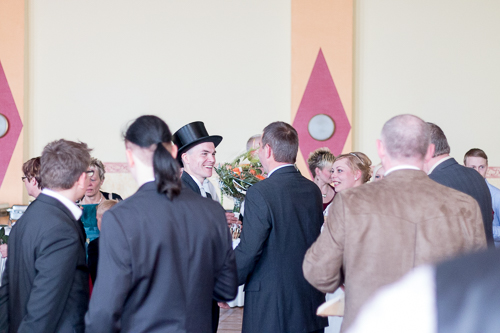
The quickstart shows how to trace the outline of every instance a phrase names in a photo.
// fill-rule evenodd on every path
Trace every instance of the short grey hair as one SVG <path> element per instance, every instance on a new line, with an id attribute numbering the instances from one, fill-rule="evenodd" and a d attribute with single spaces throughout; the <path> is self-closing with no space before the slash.
<path id="1" fill-rule="evenodd" d="M 247 151 L 251 150 L 255 141 L 260 141 L 261 135 L 262 134 L 257 134 L 252 136 L 248 139 L 248 140 L 246 144 L 246 149 Z"/>
<path id="2" fill-rule="evenodd" d="M 433 157 L 439 156 L 445 154 L 449 154 L 451 150 L 446 137 L 444 133 L 440 127 L 432 123 L 428 122 L 429 132 L 430 130 L 431 143 L 435 145 L 435 152 Z"/>
<path id="3" fill-rule="evenodd" d="M 105 179 L 105 167 L 103 163 L 99 160 L 96 158 L 92 158 L 90 164 L 91 169 L 92 167 L 96 169 L 98 172 L 99 179 L 102 181 Z"/>
<path id="4" fill-rule="evenodd" d="M 426 156 L 429 145 L 431 142 L 428 124 L 426 124 L 423 120 L 416 116 L 408 114 L 404 114 L 393 117 L 384 124 L 381 135 L 381 139 L 389 156 L 392 158 L 400 160 L 417 158 L 423 160 Z"/>

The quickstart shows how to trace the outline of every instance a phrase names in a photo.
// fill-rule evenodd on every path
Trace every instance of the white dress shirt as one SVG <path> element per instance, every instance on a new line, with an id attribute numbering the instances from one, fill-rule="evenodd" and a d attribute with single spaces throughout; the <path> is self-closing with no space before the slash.
<path id="1" fill-rule="evenodd" d="M 66 207 L 68 208 L 73 215 L 76 221 L 80 218 L 82 214 L 82 210 L 73 202 L 69 199 L 58 193 L 52 190 L 45 188 L 43 188 L 41 193 L 54 198 L 59 201 Z"/>
<path id="2" fill-rule="evenodd" d="M 217 191 L 214 185 L 206 178 L 204 179 L 203 184 L 200 183 L 196 177 L 194 177 L 188 173 L 189 176 L 195 181 L 198 186 L 203 197 L 207 197 L 206 193 L 210 193 L 211 197 L 214 201 L 220 202 L 218 195 L 217 196 Z"/>

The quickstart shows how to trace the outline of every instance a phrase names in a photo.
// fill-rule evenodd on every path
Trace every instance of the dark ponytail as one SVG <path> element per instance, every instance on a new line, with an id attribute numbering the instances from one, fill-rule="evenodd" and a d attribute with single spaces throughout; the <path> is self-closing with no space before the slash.
<path id="1" fill-rule="evenodd" d="M 177 162 L 166 148 L 163 143 L 158 143 L 153 156 L 153 165 L 158 194 L 159 193 L 165 193 L 171 200 L 179 194 L 181 189 L 181 183 L 179 165 Z"/>
<path id="2" fill-rule="evenodd" d="M 128 128 L 124 136 L 125 140 L 137 145 L 142 148 L 149 149 L 153 144 L 157 144 L 153 156 L 153 167 L 158 193 L 163 193 L 171 200 L 177 196 L 181 190 L 181 184 L 179 164 L 165 147 L 165 144 L 170 143 L 172 139 L 172 135 L 166 123 L 161 119 L 155 116 L 149 115 L 137 118 Z"/>

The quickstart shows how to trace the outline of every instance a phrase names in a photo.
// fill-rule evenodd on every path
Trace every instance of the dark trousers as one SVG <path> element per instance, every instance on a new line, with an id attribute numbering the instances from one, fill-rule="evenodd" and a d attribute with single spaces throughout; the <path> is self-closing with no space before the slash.
<path id="1" fill-rule="evenodd" d="M 215 333 L 217 332 L 218 326 L 219 321 L 220 309 L 216 300 L 212 300 L 212 332 Z"/>

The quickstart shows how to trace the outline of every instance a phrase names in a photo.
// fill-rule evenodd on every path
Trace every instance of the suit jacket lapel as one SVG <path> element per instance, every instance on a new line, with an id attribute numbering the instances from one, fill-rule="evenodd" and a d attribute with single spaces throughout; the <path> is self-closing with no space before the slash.
<path id="1" fill-rule="evenodd" d="M 201 192 L 197 184 L 187 172 L 183 171 L 181 178 L 182 182 L 185 186 L 186 187 L 192 190 L 196 193 L 200 195 L 201 195 Z"/>

